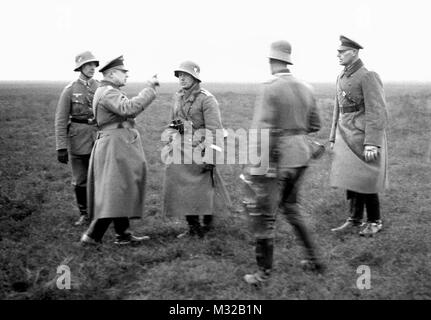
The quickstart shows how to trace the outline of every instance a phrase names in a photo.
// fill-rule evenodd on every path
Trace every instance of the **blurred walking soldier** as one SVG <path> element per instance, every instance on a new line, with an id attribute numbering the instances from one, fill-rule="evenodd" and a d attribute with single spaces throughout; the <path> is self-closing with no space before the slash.
<path id="1" fill-rule="evenodd" d="M 74 225 L 80 225 L 84 223 L 87 218 L 87 174 L 90 156 L 97 130 L 97 127 L 93 117 L 92 104 L 94 94 L 98 86 L 98 81 L 92 79 L 95 71 L 95 68 L 99 66 L 99 61 L 95 58 L 91 52 L 87 51 L 76 56 L 75 63 L 76 63 L 74 71 L 80 72 L 79 78 L 66 86 L 61 94 L 56 110 L 55 121 L 56 145 L 58 161 L 62 163 L 67 164 L 69 160 L 69 153 L 72 170 L 72 185 L 73 183 L 77 203 L 80 213 L 80 218 Z"/>
<path id="2" fill-rule="evenodd" d="M 387 116 L 385 96 L 382 82 L 378 74 L 367 70 L 359 57 L 359 50 L 364 48 L 356 42 L 344 36 L 340 36 L 341 45 L 338 49 L 338 57 L 344 69 L 337 79 L 335 103 L 330 138 L 334 153 L 330 181 L 332 186 L 347 189 L 347 197 L 350 201 L 350 216 L 344 224 L 331 230 L 335 232 L 345 230 L 358 230 L 363 224 L 364 206 L 367 211 L 367 222 L 359 234 L 363 236 L 371 236 L 382 229 L 382 225 L 378 192 L 382 192 L 387 184 L 387 145 L 385 129 L 387 125 Z"/>
<path id="3" fill-rule="evenodd" d="M 223 130 L 218 102 L 212 94 L 200 86 L 200 68 L 195 62 L 185 61 L 173 72 L 179 80 L 181 89 L 176 93 L 170 119 L 171 123 L 171 152 L 179 154 L 181 158 L 167 165 L 165 174 L 163 212 L 164 216 L 185 217 L 188 223 L 189 229 L 177 237 L 181 238 L 187 235 L 200 237 L 212 229 L 215 203 L 218 199 L 215 194 L 222 194 L 228 206 L 230 202 L 229 196 L 224 188 L 224 184 L 215 165 L 214 156 L 214 150 L 210 146 L 218 148 L 215 144 L 217 134 L 223 134 Z M 201 225 L 200 216 L 203 216 Z"/>
<path id="4" fill-rule="evenodd" d="M 93 244 L 100 243 L 104 234 L 113 221 L 116 234 L 116 244 L 127 244 L 150 239 L 146 236 L 136 237 L 128 231 L 129 226 L 129 218 L 142 218 L 144 211 L 145 190 L 146 182 L 146 161 L 139 132 L 135 127 L 135 117 L 147 108 L 156 97 L 155 87 L 159 84 L 155 77 L 147 82 L 148 87 L 143 89 L 136 97 L 130 99 L 119 89 L 126 84 L 128 70 L 124 66 L 123 57 L 121 56 L 106 63 L 100 70 L 104 78 L 96 92 L 93 103 L 93 109 L 99 130 L 90 161 L 89 176 L 89 211 L 93 220 L 87 232 L 82 235 L 81 242 L 85 244 Z"/>
<path id="5" fill-rule="evenodd" d="M 256 104 L 252 128 L 262 132 L 269 131 L 269 145 L 265 144 L 265 139 L 256 142 L 256 148 L 261 150 L 261 154 L 269 151 L 268 164 L 261 161 L 260 166 L 250 166 L 243 180 L 247 183 L 248 197 L 244 202 L 246 210 L 249 216 L 252 229 L 256 242 L 256 259 L 259 271 L 245 275 L 244 280 L 251 284 L 258 284 L 269 279 L 273 265 L 274 232 L 277 210 L 283 215 L 292 226 L 297 236 L 302 242 L 306 249 L 307 259 L 302 261 L 303 266 L 317 272 L 323 271 L 323 266 L 317 254 L 314 243 L 300 214 L 297 202 L 297 195 L 301 180 L 313 155 L 313 149 L 307 137 L 308 133 L 315 132 L 320 129 L 320 118 L 313 93 L 310 86 L 293 77 L 287 66 L 292 64 L 291 55 L 291 46 L 289 42 L 281 40 L 271 44 L 269 59 L 270 68 L 273 76 L 270 80 L 264 83 L 263 90 Z"/>

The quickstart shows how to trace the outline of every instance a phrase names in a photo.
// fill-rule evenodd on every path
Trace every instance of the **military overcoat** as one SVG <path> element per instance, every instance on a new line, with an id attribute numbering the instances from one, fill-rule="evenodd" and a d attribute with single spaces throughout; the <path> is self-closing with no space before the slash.
<path id="1" fill-rule="evenodd" d="M 192 159 L 189 152 L 201 147 L 195 141 L 191 144 L 186 141 L 188 134 L 187 132 L 183 135 L 176 134 L 170 144 L 171 152 L 178 151 L 181 155 L 182 159 L 181 163 L 173 163 L 167 164 L 165 173 L 164 186 L 163 215 L 169 217 L 181 217 L 187 215 L 212 215 L 215 211 L 215 206 L 223 208 L 223 206 L 216 203 L 228 197 L 222 187 L 223 182 L 216 166 L 212 172 L 210 171 L 203 171 L 203 163 L 196 162 L 196 158 Z M 188 122 L 191 126 L 192 131 L 190 137 L 199 129 L 205 129 L 211 132 L 212 136 L 211 140 L 206 136 L 206 143 L 215 143 L 216 133 L 217 130 L 223 130 L 219 105 L 216 99 L 211 93 L 204 89 L 203 90 L 198 83 L 187 91 L 181 90 L 176 93 L 170 115 L 170 120 L 179 119 L 184 122 Z M 215 184 L 214 177 L 218 180 L 219 184 Z M 215 195 L 223 193 L 222 198 Z M 206 153 L 211 150 L 206 148 Z"/>
<path id="2" fill-rule="evenodd" d="M 378 74 L 366 69 L 361 60 L 357 60 L 355 63 L 341 73 L 337 80 L 335 101 L 331 131 L 329 140 L 334 143 L 334 157 L 330 177 L 330 182 L 333 187 L 337 187 L 361 193 L 376 193 L 384 190 L 388 183 L 387 172 L 388 165 L 386 132 L 387 122 L 387 110 L 385 96 L 382 82 Z M 366 162 L 363 154 L 365 145 L 377 146 L 379 150 L 379 157 L 376 161 Z"/>
<path id="3" fill-rule="evenodd" d="M 109 82 L 102 81 L 102 85 L 97 89 L 93 103 L 94 113 L 100 130 L 91 155 L 88 179 L 88 208 L 90 215 L 93 219 L 122 217 L 141 218 L 144 214 L 145 189 L 146 185 L 146 160 L 139 131 L 134 128 L 134 118 L 146 108 L 156 98 L 156 91 L 151 88 L 145 88 L 135 97 L 130 99 L 116 86 Z M 116 125 L 122 123 L 120 127 Z"/>

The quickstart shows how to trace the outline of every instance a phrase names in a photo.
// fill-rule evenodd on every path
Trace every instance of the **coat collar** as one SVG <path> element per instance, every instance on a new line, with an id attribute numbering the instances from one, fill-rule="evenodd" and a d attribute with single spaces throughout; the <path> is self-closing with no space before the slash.
<path id="1" fill-rule="evenodd" d="M 274 72 L 274 76 L 289 75 L 291 75 L 291 73 L 289 69 L 285 68 L 286 69 L 283 69 L 275 73 Z"/>
<path id="2" fill-rule="evenodd" d="M 78 78 L 78 81 L 82 84 L 86 86 L 90 86 L 91 84 L 92 78 L 88 79 L 87 81 L 87 79 L 84 75 L 80 74 Z"/>
<path id="3" fill-rule="evenodd" d="M 190 89 L 186 90 L 182 89 L 178 91 L 178 94 L 179 98 L 184 100 L 184 102 L 189 102 L 187 101 L 193 102 L 196 98 L 197 95 L 200 91 L 201 90 L 199 81 L 197 83 L 193 85 Z"/>
<path id="4" fill-rule="evenodd" d="M 358 60 L 349 66 L 346 67 L 343 71 L 341 75 L 342 78 L 345 74 L 347 78 L 348 77 L 349 77 L 354 73 L 364 66 L 363 61 L 362 63 L 361 59 L 358 59 Z"/>
<path id="5" fill-rule="evenodd" d="M 112 82 L 108 80 L 101 80 L 100 85 L 101 86 L 108 86 L 108 85 L 113 87 L 117 89 L 120 89 L 120 87 Z"/>

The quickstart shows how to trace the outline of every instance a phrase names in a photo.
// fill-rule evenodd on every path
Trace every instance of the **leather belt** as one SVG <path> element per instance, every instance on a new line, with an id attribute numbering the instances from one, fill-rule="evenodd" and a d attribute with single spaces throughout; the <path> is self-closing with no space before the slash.
<path id="1" fill-rule="evenodd" d="M 86 119 L 70 118 L 71 123 L 72 122 L 86 124 L 90 125 L 94 125 L 96 124 L 96 120 L 93 118 Z"/>
<path id="2" fill-rule="evenodd" d="M 99 130 L 104 130 L 127 128 L 126 129 L 134 128 L 134 122 L 126 121 L 122 121 L 124 122 L 118 122 L 110 123 L 102 125 L 99 126 Z"/>
<path id="3" fill-rule="evenodd" d="M 350 113 L 360 111 L 360 106 L 358 105 L 353 105 L 355 106 L 350 106 L 342 107 L 341 105 L 340 110 L 340 111 L 342 114 L 346 113 Z"/>

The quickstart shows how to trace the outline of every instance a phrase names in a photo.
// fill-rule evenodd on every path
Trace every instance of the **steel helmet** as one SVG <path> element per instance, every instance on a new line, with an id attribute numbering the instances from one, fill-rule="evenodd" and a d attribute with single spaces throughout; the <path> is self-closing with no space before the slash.
<path id="1" fill-rule="evenodd" d="M 274 42 L 273 42 L 270 47 L 270 52 L 268 58 L 279 60 L 283 61 L 289 64 L 293 64 L 292 61 L 291 56 L 292 50 L 291 45 L 288 41 L 282 40 Z"/>
<path id="2" fill-rule="evenodd" d="M 92 62 L 95 62 L 97 67 L 99 66 L 99 62 L 95 57 L 90 51 L 86 51 L 77 55 L 75 59 L 75 67 L 74 71 L 79 71 L 79 70 L 84 64 Z"/>
<path id="3" fill-rule="evenodd" d="M 179 77 L 178 73 L 180 72 L 184 72 L 189 74 L 193 77 L 200 82 L 201 82 L 200 75 L 199 77 L 200 72 L 200 68 L 199 65 L 194 62 L 190 61 L 186 61 L 182 63 L 181 63 L 179 67 L 178 68 L 174 70 L 174 73 L 175 77 Z"/>

